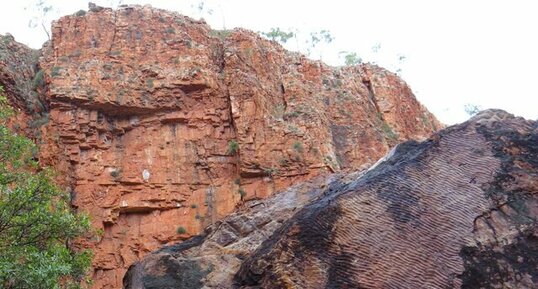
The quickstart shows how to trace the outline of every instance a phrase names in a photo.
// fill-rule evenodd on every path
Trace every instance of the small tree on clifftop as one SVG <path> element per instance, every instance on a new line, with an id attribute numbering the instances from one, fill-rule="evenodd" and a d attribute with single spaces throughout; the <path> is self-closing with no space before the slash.
<path id="1" fill-rule="evenodd" d="M 269 39 L 276 41 L 277 41 L 283 44 L 287 42 L 287 41 L 295 36 L 296 35 L 292 32 L 286 32 L 277 27 L 278 28 L 273 28 L 268 32 L 262 32 L 261 34 Z"/>
<path id="2" fill-rule="evenodd" d="M 353 52 L 341 51 L 339 54 L 344 56 L 344 62 L 346 66 L 352 66 L 357 65 L 362 63 L 362 58 L 358 56 L 356 52 Z"/>

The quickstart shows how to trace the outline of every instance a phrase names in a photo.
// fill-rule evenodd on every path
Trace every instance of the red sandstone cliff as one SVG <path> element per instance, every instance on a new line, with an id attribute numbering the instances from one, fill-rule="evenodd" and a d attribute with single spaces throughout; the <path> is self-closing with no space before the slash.
<path id="1" fill-rule="evenodd" d="M 101 9 L 64 17 L 52 24 L 52 41 L 43 48 L 39 64 L 46 82 L 37 90 L 44 93 L 50 121 L 40 128 L 41 161 L 52 165 L 61 175 L 61 182 L 72 191 L 73 205 L 81 211 L 89 213 L 98 235 L 81 243 L 94 251 L 93 274 L 94 288 L 119 288 L 124 274 L 128 267 L 151 251 L 201 232 L 203 228 L 231 213 L 242 201 L 266 197 L 295 183 L 323 174 L 344 170 L 366 168 L 374 163 L 399 141 L 410 139 L 423 139 L 439 128 L 439 122 L 417 102 L 408 86 L 394 74 L 376 66 L 366 64 L 353 67 L 331 67 L 298 54 L 285 51 L 281 46 L 246 30 L 212 31 L 206 24 L 177 14 L 144 6 L 126 6 L 117 10 Z M 1 65 L 0 81 L 10 93 L 25 98 L 5 83 L 14 74 Z M 30 72 L 23 75 L 26 80 L 35 78 Z"/>

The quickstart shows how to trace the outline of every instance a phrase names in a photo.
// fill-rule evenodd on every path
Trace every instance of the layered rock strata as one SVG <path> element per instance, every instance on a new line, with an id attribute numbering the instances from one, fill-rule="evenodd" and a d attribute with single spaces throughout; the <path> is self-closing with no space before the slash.
<path id="1" fill-rule="evenodd" d="M 181 244 L 162 248 L 131 267 L 124 281 L 125 289 L 174 288 L 534 288 L 538 281 L 538 122 L 517 118 L 503 111 L 490 110 L 481 113 L 466 123 L 445 129 L 423 142 L 410 141 L 399 145 L 375 166 L 363 173 L 326 180 L 326 184 L 312 183 L 309 191 L 300 195 L 311 197 L 302 209 L 302 201 L 294 212 L 290 212 L 289 197 L 298 195 L 291 190 L 262 202 L 263 210 L 248 207 L 227 218 L 201 235 Z"/>
<path id="2" fill-rule="evenodd" d="M 289 219 L 302 207 L 332 188 L 339 186 L 353 178 L 335 174 L 327 176 L 319 176 L 305 183 L 298 184 L 264 200 L 253 200 L 245 202 L 238 211 L 208 227 L 199 235 L 181 243 L 164 247 L 144 257 L 142 261 L 134 264 L 124 278 L 124 288 L 128 289 L 155 288 L 217 288 L 233 288 L 233 277 L 241 265 L 245 257 L 252 253 L 257 248 L 284 223 Z"/>

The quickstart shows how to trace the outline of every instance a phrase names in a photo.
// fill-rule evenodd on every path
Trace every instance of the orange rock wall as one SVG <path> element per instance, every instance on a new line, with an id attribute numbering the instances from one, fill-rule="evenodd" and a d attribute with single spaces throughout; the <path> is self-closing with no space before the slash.
<path id="1" fill-rule="evenodd" d="M 187 238 L 230 213 L 245 199 L 263 198 L 298 181 L 307 180 L 319 174 L 369 166 L 399 141 L 412 138 L 422 139 L 439 128 L 439 123 L 416 100 L 408 86 L 394 74 L 372 65 L 335 68 L 286 51 L 279 44 L 261 38 L 257 34 L 240 29 L 222 32 L 213 31 L 205 24 L 177 14 L 144 6 L 128 6 L 117 9 L 96 9 L 83 15 L 65 16 L 53 24 L 51 42 L 44 48 L 40 63 L 45 72 L 47 100 L 50 104 L 50 119 L 41 148 L 41 160 L 53 165 L 60 173 L 62 183 L 71 187 L 74 207 L 90 214 L 97 235 L 80 243 L 94 251 L 93 274 L 94 288 L 120 288 L 123 275 L 130 264 L 159 247 Z"/>

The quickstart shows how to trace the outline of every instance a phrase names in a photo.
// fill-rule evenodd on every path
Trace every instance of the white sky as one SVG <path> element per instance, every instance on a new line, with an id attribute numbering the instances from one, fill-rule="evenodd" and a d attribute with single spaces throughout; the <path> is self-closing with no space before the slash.
<path id="1" fill-rule="evenodd" d="M 375 62 L 392 70 L 401 69 L 401 75 L 412 88 L 419 100 L 444 123 L 451 124 L 463 121 L 468 118 L 463 105 L 470 103 L 484 108 L 500 108 L 532 120 L 538 117 L 538 1 L 509 0 L 505 1 L 454 0 L 450 1 L 422 0 L 373 0 L 369 1 L 333 0 L 329 1 L 269 0 L 206 0 L 206 8 L 214 9 L 212 14 L 201 14 L 214 29 L 242 27 L 258 31 L 267 31 L 271 28 L 296 29 L 304 35 L 322 29 L 330 30 L 335 39 L 330 45 L 323 45 L 311 56 L 318 59 L 321 53 L 323 60 L 332 65 L 340 65 L 343 61 L 337 56 L 340 51 L 355 51 L 365 62 Z M 41 27 L 29 28 L 28 23 L 36 13 L 25 9 L 37 0 L 14 0 L 3 2 L 0 12 L 0 34 L 8 32 L 14 35 L 16 40 L 38 49 L 47 38 Z M 123 0 L 124 4 L 150 4 L 155 7 L 178 11 L 198 19 L 200 15 L 196 7 L 200 0 L 177 1 L 171 0 L 147 1 Z M 87 8 L 87 1 L 45 0 L 55 8 L 50 18 L 55 18 Z M 116 5 L 119 0 L 94 0 L 98 4 L 104 6 Z M 305 48 L 304 44 L 291 40 L 286 46 L 290 49 Z M 378 43 L 381 47 L 377 53 L 373 52 L 372 47 Z M 404 62 L 397 61 L 400 54 L 406 57 Z"/>

